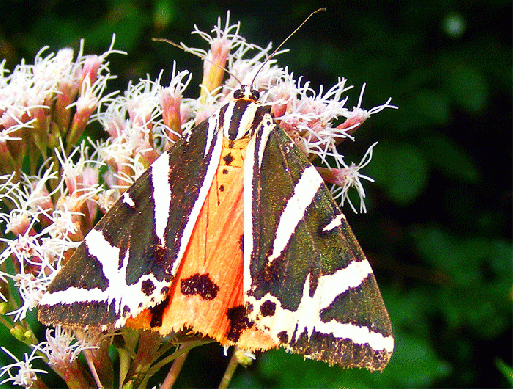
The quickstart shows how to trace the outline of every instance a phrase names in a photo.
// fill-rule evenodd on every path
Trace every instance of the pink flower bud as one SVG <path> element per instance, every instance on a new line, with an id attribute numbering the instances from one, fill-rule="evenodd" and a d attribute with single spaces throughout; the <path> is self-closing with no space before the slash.
<path id="1" fill-rule="evenodd" d="M 367 111 L 360 108 L 354 108 L 349 117 L 341 124 L 336 127 L 337 129 L 344 130 L 347 134 L 351 134 L 366 120 L 370 117 Z"/>
<path id="2" fill-rule="evenodd" d="M 124 121 L 119 118 L 109 117 L 109 120 L 104 122 L 103 124 L 104 130 L 108 132 L 110 138 L 113 140 L 120 136 L 122 133 L 125 126 L 126 125 Z"/>
<path id="3" fill-rule="evenodd" d="M 212 40 L 211 44 L 211 50 L 204 63 L 203 80 L 203 84 L 208 92 L 211 92 L 222 84 L 224 73 L 224 69 L 226 66 L 228 55 L 232 46 L 232 42 L 225 38 L 220 38 Z"/>
<path id="4" fill-rule="evenodd" d="M 42 211 L 45 213 L 51 213 L 54 209 L 54 205 L 51 197 L 48 191 L 44 185 L 36 185 L 39 183 L 35 180 L 30 182 L 32 190 L 32 194 L 33 198 L 31 201 L 30 206 L 31 210 L 36 211 Z"/>
<path id="5" fill-rule="evenodd" d="M 171 140 L 176 141 L 178 138 L 178 136 L 172 132 L 173 131 L 178 134 L 182 133 L 181 132 L 181 94 L 170 88 L 164 88 L 160 94 L 160 102 L 162 110 L 162 116 L 164 124 L 168 127 L 171 131 L 167 131 L 167 135 Z"/>
<path id="6" fill-rule="evenodd" d="M 96 55 L 89 55 L 85 57 L 84 65 L 83 65 L 80 77 L 80 88 L 87 77 L 91 85 L 95 83 L 98 78 L 98 71 L 103 61 L 103 57 Z"/>
<path id="7" fill-rule="evenodd" d="M 11 216 L 7 224 L 5 233 L 11 232 L 15 235 L 18 236 L 26 233 L 28 229 L 31 225 L 31 220 L 29 216 L 26 212 L 21 213 L 17 213 Z"/>
<path id="8" fill-rule="evenodd" d="M 343 186 L 346 182 L 348 177 L 351 173 L 351 169 L 347 168 L 324 168 L 318 167 L 317 169 L 326 183 L 335 184 L 339 186 Z"/>

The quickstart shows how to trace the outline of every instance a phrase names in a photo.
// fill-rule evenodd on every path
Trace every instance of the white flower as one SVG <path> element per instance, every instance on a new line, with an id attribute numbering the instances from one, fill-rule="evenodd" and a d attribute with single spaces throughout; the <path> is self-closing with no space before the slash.
<path id="1" fill-rule="evenodd" d="M 83 351 L 97 348 L 97 346 L 88 343 L 84 341 L 77 341 L 70 330 L 62 329 L 60 325 L 58 325 L 53 329 L 47 329 L 46 334 L 46 342 L 43 342 L 36 346 L 37 349 L 47 356 L 50 366 L 54 366 L 53 365 L 62 367 L 73 362 L 79 355 Z"/>
<path id="2" fill-rule="evenodd" d="M 51 277 L 41 276 L 42 277 L 37 277 L 29 273 L 21 273 L 12 277 L 18 290 L 23 303 L 21 307 L 8 313 L 10 315 L 14 315 L 14 321 L 19 321 L 25 319 L 28 310 L 37 307 L 38 304 L 51 280 Z"/>
<path id="3" fill-rule="evenodd" d="M 348 110 L 343 114 L 348 120 L 352 126 L 358 126 L 366 120 L 372 115 L 382 111 L 387 108 L 397 109 L 397 107 L 390 104 L 391 98 L 388 99 L 384 104 L 374 107 L 369 110 L 366 110 L 361 107 L 362 102 L 366 84 L 364 83 L 361 90 L 359 97 L 357 106 L 353 107 L 352 110 Z M 352 127 L 345 126 L 346 131 Z"/>
<path id="4" fill-rule="evenodd" d="M 18 386 L 22 386 L 29 389 L 38 378 L 36 374 L 41 373 L 46 374 L 46 371 L 39 369 L 32 368 L 32 362 L 36 359 L 42 359 L 42 357 L 35 355 L 37 350 L 35 348 L 28 356 L 25 352 L 23 361 L 21 361 L 5 348 L 1 347 L 2 351 L 8 355 L 17 362 L 4 366 L 0 368 L 0 377 L 7 373 L 9 377 L 0 382 L 3 383 L 11 382 Z M 18 368 L 17 374 L 13 374 L 10 370 Z"/>
<path id="5" fill-rule="evenodd" d="M 51 165 L 46 169 L 42 169 L 39 176 L 28 176 L 23 174 L 20 182 L 14 182 L 14 174 L 2 177 L 7 180 L 0 185 L 0 199 L 4 203 L 11 205 L 12 211 L 8 214 L 4 213 L 0 213 L 0 218 L 6 222 L 7 226 L 6 233 L 10 231 L 14 231 L 14 227 L 19 224 L 21 218 L 31 222 L 53 207 L 51 200 L 51 194 L 46 190 L 46 186 L 50 180 L 57 179 L 57 174 L 53 170 Z"/>
<path id="6" fill-rule="evenodd" d="M 360 198 L 360 212 L 367 212 L 364 201 L 366 195 L 361 179 L 364 179 L 370 182 L 374 182 L 373 179 L 360 173 L 360 170 L 366 166 L 371 161 L 374 147 L 376 146 L 377 142 L 369 147 L 359 164 L 352 163 L 348 166 L 340 156 L 335 156 L 335 158 L 338 168 L 337 168 L 340 179 L 331 189 L 334 199 L 340 199 L 342 206 L 346 199 L 353 210 L 356 214 L 356 209 L 348 196 L 348 192 L 351 187 L 354 187 L 357 191 Z"/>
<path id="7" fill-rule="evenodd" d="M 190 48 L 181 43 L 182 46 L 188 51 L 202 58 L 206 58 L 205 66 L 209 66 L 212 62 L 213 51 L 226 51 L 226 53 L 235 48 L 236 48 L 245 43 L 245 39 L 239 35 L 240 23 L 230 25 L 230 11 L 227 12 L 227 17 L 224 29 L 222 27 L 221 18 L 218 18 L 218 22 L 211 31 L 211 35 L 202 31 L 195 24 L 192 33 L 200 35 L 203 39 L 209 43 L 212 49 L 209 54 L 204 49 Z"/>
<path id="8" fill-rule="evenodd" d="M 98 191 L 98 169 L 103 163 L 95 159 L 94 156 L 89 157 L 89 150 L 84 141 L 80 146 L 75 148 L 68 156 L 61 142 L 60 149 L 55 149 L 55 154 L 61 167 L 60 181 L 58 187 L 61 195 L 59 198 L 61 199 L 67 195 L 73 195 L 77 200 L 84 201 L 93 198 Z"/>

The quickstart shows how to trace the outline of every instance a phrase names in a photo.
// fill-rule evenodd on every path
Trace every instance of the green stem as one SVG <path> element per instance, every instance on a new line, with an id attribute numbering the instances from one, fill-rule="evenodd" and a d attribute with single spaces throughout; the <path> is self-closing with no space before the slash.
<path id="1" fill-rule="evenodd" d="M 172 365 L 170 370 L 160 388 L 161 389 L 171 389 L 175 382 L 181 370 L 186 358 L 188 354 L 188 352 L 186 352 L 176 357 Z"/>
<path id="2" fill-rule="evenodd" d="M 234 350 L 234 352 L 231 358 L 226 370 L 220 383 L 218 388 L 220 389 L 224 389 L 228 388 L 228 386 L 232 378 L 239 363 L 236 354 L 236 350 Z"/>
<path id="3" fill-rule="evenodd" d="M 194 341 L 192 342 L 183 343 L 179 350 L 178 350 L 169 356 L 163 359 L 151 367 L 147 372 L 144 378 L 141 383 L 138 387 L 140 389 L 144 389 L 147 385 L 150 378 L 161 369 L 161 368 L 182 355 L 182 354 L 186 354 L 193 348 L 206 343 L 205 341 Z"/>

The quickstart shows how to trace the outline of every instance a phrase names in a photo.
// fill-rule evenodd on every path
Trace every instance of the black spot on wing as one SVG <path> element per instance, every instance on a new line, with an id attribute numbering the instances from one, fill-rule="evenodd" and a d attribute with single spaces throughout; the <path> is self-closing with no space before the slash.
<path id="1" fill-rule="evenodd" d="M 278 339 L 280 342 L 281 343 L 288 343 L 289 339 L 287 331 L 282 331 L 277 334 Z"/>
<path id="2" fill-rule="evenodd" d="M 155 306 L 150 308 L 150 313 L 151 317 L 150 322 L 150 327 L 152 328 L 159 327 L 162 325 L 162 321 L 165 308 L 169 305 L 170 301 L 170 296 L 167 296 L 166 299 L 159 304 Z"/>
<path id="3" fill-rule="evenodd" d="M 234 159 L 232 155 L 230 154 L 232 153 L 230 153 L 226 154 L 223 158 L 223 159 L 226 165 L 230 165 L 233 161 Z"/>
<path id="4" fill-rule="evenodd" d="M 244 306 L 236 306 L 238 307 L 228 308 L 226 315 L 230 322 L 230 326 L 229 331 L 227 335 L 227 339 L 233 342 L 237 342 L 239 340 L 240 336 L 245 329 L 251 328 L 255 324 L 248 319 L 246 310 Z"/>
<path id="5" fill-rule="evenodd" d="M 151 280 L 146 280 L 141 283 L 141 291 L 147 296 L 151 296 L 156 288 L 154 284 Z"/>
<path id="6" fill-rule="evenodd" d="M 129 307 L 125 305 L 124 307 L 123 305 L 122 316 L 125 317 L 129 315 L 131 311 Z"/>
<path id="7" fill-rule="evenodd" d="M 267 300 L 261 305 L 260 309 L 260 313 L 265 317 L 273 316 L 275 314 L 276 308 L 276 303 L 273 302 L 269 300 Z"/>
<path id="8" fill-rule="evenodd" d="M 223 184 L 222 183 L 219 187 L 219 191 L 222 192 L 226 189 L 225 188 Z"/>
<path id="9" fill-rule="evenodd" d="M 201 274 L 197 273 L 187 278 L 181 280 L 181 293 L 184 295 L 193 295 L 197 294 L 201 296 L 204 300 L 211 300 L 215 298 L 219 290 L 219 286 L 214 283 L 208 274 Z"/>

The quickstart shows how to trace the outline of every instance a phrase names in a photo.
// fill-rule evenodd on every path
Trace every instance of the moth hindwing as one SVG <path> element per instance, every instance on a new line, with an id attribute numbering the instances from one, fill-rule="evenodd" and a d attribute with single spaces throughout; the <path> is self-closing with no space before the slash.
<path id="1" fill-rule="evenodd" d="M 345 219 L 316 170 L 290 138 L 273 120 L 267 108 L 258 103 L 256 92 L 245 86 L 234 93 L 235 99 L 193 129 L 190 137 L 181 139 L 167 152 L 163 153 L 143 175 L 129 188 L 89 234 L 52 282 L 39 304 L 39 317 L 42 322 L 77 328 L 94 326 L 118 328 L 122 326 L 158 331 L 163 335 L 185 331 L 212 338 L 224 345 L 235 345 L 244 350 L 265 350 L 280 346 L 309 358 L 349 367 L 364 367 L 370 370 L 383 370 L 393 352 L 393 339 L 390 321 L 370 266 Z"/>

